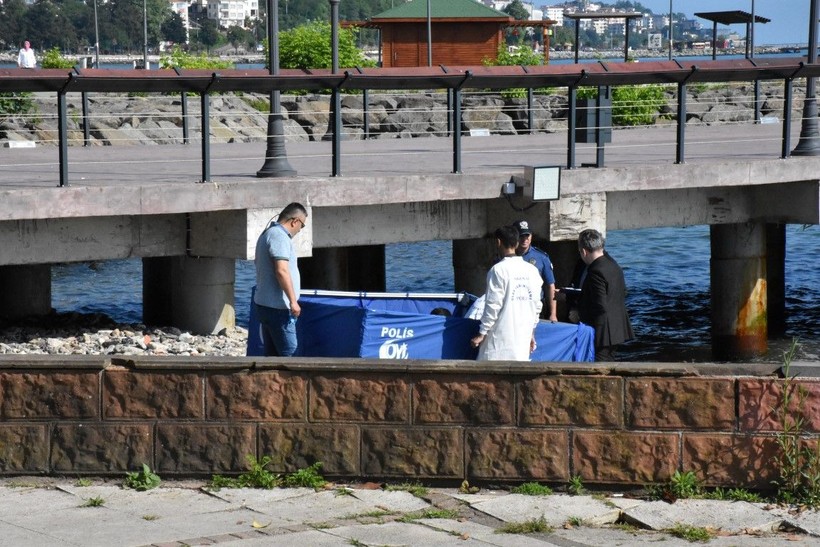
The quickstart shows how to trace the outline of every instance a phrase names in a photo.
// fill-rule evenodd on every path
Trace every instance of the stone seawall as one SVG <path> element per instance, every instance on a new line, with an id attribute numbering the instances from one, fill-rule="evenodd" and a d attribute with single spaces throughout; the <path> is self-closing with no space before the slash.
<path id="1" fill-rule="evenodd" d="M 140 358 L 7 356 L 0 358 L 0 417 L 0 474 L 121 475 L 147 464 L 164 477 L 204 477 L 245 472 L 248 455 L 273 457 L 272 471 L 290 472 L 320 460 L 325 476 L 344 479 L 461 480 L 496 483 L 529 480 L 562 483 L 577 475 L 588 485 L 634 485 L 667 481 L 676 471 L 694 471 L 707 485 L 768 487 L 775 476 L 776 433 L 781 429 L 775 413 L 783 384 L 776 365 L 663 364 L 551 364 L 350 360 L 346 359 Z M 802 378 L 798 383 L 808 394 L 802 413 L 808 438 L 819 437 L 820 382 Z"/>

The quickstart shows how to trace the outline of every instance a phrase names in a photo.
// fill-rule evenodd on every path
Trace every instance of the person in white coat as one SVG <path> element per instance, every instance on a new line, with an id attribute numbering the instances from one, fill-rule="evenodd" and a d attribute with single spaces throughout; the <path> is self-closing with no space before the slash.
<path id="1" fill-rule="evenodd" d="M 477 360 L 504 360 L 529 361 L 531 353 L 535 348 L 534 330 L 537 324 L 542 307 L 541 294 L 543 281 L 537 269 L 515 254 L 519 238 L 518 230 L 513 226 L 504 226 L 497 229 L 494 234 L 502 259 L 488 271 L 484 310 L 480 320 L 479 334 L 471 339 L 472 346 L 479 348 Z"/>
<path id="2" fill-rule="evenodd" d="M 30 41 L 25 41 L 22 48 L 19 50 L 17 64 L 18 68 L 36 68 L 36 59 L 34 51 L 30 46 Z"/>

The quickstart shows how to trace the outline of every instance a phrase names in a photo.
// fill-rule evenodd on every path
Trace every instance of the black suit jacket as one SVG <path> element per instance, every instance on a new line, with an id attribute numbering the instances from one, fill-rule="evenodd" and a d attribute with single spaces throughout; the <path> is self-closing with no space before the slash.
<path id="1" fill-rule="evenodd" d="M 614 346 L 634 338 L 625 303 L 626 289 L 623 271 L 614 259 L 606 253 L 588 265 L 578 305 L 579 317 L 582 322 L 593 327 L 595 331 L 595 349 Z"/>

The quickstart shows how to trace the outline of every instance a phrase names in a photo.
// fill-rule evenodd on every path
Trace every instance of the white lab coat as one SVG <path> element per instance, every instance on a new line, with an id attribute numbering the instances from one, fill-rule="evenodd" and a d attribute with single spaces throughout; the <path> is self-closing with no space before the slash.
<path id="1" fill-rule="evenodd" d="M 487 276 L 487 286 L 484 309 L 480 322 L 479 333 L 486 336 L 479 347 L 477 360 L 507 360 L 528 361 L 530 357 L 530 342 L 542 308 L 541 293 L 543 282 L 537 269 L 518 256 L 504 258 L 490 269 Z"/>

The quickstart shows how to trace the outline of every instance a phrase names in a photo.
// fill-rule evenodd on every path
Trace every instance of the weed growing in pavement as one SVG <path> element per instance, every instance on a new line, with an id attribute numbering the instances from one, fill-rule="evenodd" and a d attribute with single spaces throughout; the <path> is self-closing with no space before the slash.
<path id="1" fill-rule="evenodd" d="M 641 530 L 639 528 L 633 524 L 624 522 L 616 522 L 612 527 L 618 530 L 629 533 L 635 533 Z"/>
<path id="2" fill-rule="evenodd" d="M 778 489 L 778 498 L 785 503 L 797 503 L 814 507 L 820 507 L 820 440 L 816 440 L 813 447 L 807 445 L 802 438 L 805 424 L 803 413 L 808 392 L 803 387 L 794 383 L 795 376 L 791 375 L 790 367 L 799 345 L 794 339 L 789 349 L 784 354 L 784 380 L 780 394 L 780 399 L 776 411 L 781 430 L 776 437 L 779 451 L 774 460 L 780 475 L 775 482 Z"/>
<path id="3" fill-rule="evenodd" d="M 458 511 L 452 510 L 431 508 L 406 514 L 397 520 L 400 522 L 412 522 L 421 519 L 455 519 L 459 517 Z"/>
<path id="4" fill-rule="evenodd" d="M 327 482 L 320 474 L 319 470 L 322 466 L 322 462 L 316 462 L 310 466 L 296 471 L 285 476 L 282 481 L 283 486 L 290 487 L 303 487 L 317 489 L 324 487 Z"/>
<path id="5" fill-rule="evenodd" d="M 348 540 L 348 544 L 355 547 L 366 547 L 366 544 L 354 538 L 351 538 L 353 539 Z"/>
<path id="6" fill-rule="evenodd" d="M 572 495 L 580 495 L 584 494 L 586 490 L 583 485 L 582 479 L 580 475 L 575 475 L 570 478 L 567 488 L 568 493 Z"/>
<path id="7" fill-rule="evenodd" d="M 494 531 L 495 533 L 518 534 L 541 533 L 550 533 L 554 531 L 554 528 L 548 524 L 544 516 L 543 515 L 537 519 L 532 519 L 522 522 L 509 522 Z"/>
<path id="8" fill-rule="evenodd" d="M 572 516 L 568 519 L 566 524 L 572 527 L 578 527 L 583 525 L 583 519 L 580 517 L 576 516 Z"/>
<path id="9" fill-rule="evenodd" d="M 86 500 L 80 507 L 100 507 L 104 505 L 104 499 L 101 497 L 94 497 Z"/>
<path id="10" fill-rule="evenodd" d="M 397 485 L 386 485 L 385 488 L 386 491 L 406 491 L 419 498 L 422 498 L 428 495 L 429 489 L 419 483 L 404 483 Z"/>
<path id="11" fill-rule="evenodd" d="M 670 479 L 668 485 L 668 489 L 674 497 L 684 499 L 700 497 L 703 491 L 700 481 L 692 470 L 683 473 L 676 471 Z"/>
<path id="12" fill-rule="evenodd" d="M 146 491 L 157 487 L 162 482 L 159 476 L 153 472 L 147 464 L 143 464 L 141 472 L 132 472 L 126 473 L 126 477 L 124 481 L 124 486 L 139 491 Z"/>
<path id="13" fill-rule="evenodd" d="M 281 480 L 278 474 L 270 472 L 267 468 L 273 460 L 269 456 L 265 456 L 258 460 L 251 454 L 246 457 L 249 465 L 249 471 L 240 475 L 235 478 L 227 477 L 220 475 L 214 475 L 211 480 L 209 487 L 216 490 L 223 488 L 248 488 L 271 489 L 279 485 Z"/>
<path id="14" fill-rule="evenodd" d="M 355 520 L 361 524 L 369 524 L 374 522 L 382 525 L 385 522 L 384 517 L 393 516 L 399 514 L 394 511 L 380 509 L 372 511 L 356 514 L 352 514 L 343 516 L 342 519 L 349 520 Z"/>
<path id="15" fill-rule="evenodd" d="M 158 515 L 152 514 L 142 515 L 142 519 L 148 521 L 152 521 L 159 520 L 161 517 Z"/>
<path id="16" fill-rule="evenodd" d="M 337 497 L 342 496 L 352 496 L 353 494 L 353 490 L 349 488 L 345 487 L 340 487 L 335 489 L 335 494 Z"/>
<path id="17" fill-rule="evenodd" d="M 75 486 L 80 487 L 87 487 L 91 486 L 92 482 L 90 479 L 84 478 L 78 478 L 75 483 Z"/>
<path id="18" fill-rule="evenodd" d="M 543 485 L 537 482 L 527 482 L 529 483 L 524 483 L 511 489 L 511 493 L 534 496 L 541 495 L 550 495 L 554 492 L 549 486 Z"/>
<path id="19" fill-rule="evenodd" d="M 664 530 L 666 532 L 681 539 L 692 542 L 707 542 L 713 538 L 714 534 L 706 528 L 693 526 L 677 523 L 674 527 Z"/>
<path id="20" fill-rule="evenodd" d="M 742 488 L 734 488 L 723 490 L 725 489 L 718 487 L 702 496 L 706 499 L 736 501 L 744 501 L 752 503 L 761 503 L 765 501 L 763 497 L 759 494 Z"/>

